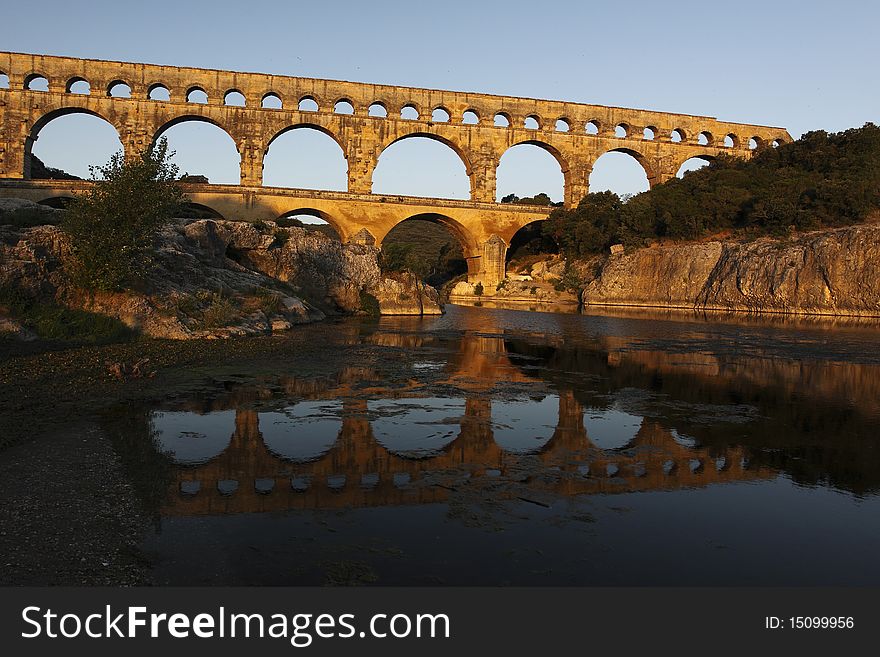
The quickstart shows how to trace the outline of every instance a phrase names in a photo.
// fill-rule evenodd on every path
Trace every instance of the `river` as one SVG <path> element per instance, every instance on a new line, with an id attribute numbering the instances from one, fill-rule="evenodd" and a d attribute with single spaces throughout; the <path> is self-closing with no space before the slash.
<path id="1" fill-rule="evenodd" d="M 450 306 L 442 317 L 353 319 L 309 329 L 330 355 L 325 366 L 299 372 L 279 361 L 278 372 L 219 376 L 213 385 L 151 403 L 116 409 L 106 419 L 152 445 L 130 476 L 153 484 L 154 525 L 142 544 L 158 584 L 341 585 L 879 585 L 880 537 L 880 327 L 871 323 L 612 313 L 575 315 Z"/>

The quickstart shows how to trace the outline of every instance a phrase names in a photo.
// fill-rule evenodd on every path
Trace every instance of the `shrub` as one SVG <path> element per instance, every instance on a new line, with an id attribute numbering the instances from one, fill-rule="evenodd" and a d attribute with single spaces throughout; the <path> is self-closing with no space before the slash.
<path id="1" fill-rule="evenodd" d="M 107 165 L 90 168 L 95 184 L 91 189 L 79 196 L 70 204 L 62 222 L 62 227 L 70 237 L 73 256 L 72 271 L 75 282 L 87 289 L 115 291 L 142 285 L 154 254 L 154 241 L 159 229 L 176 215 L 184 200 L 183 193 L 176 183 L 177 167 L 170 163 L 166 140 L 164 138 L 135 159 L 125 160 L 121 152 L 115 153 Z"/>
<path id="2" fill-rule="evenodd" d="M 484 289 L 482 284 L 483 283 L 479 282 L 474 286 L 474 295 L 476 296 L 480 296 L 484 293 Z"/>

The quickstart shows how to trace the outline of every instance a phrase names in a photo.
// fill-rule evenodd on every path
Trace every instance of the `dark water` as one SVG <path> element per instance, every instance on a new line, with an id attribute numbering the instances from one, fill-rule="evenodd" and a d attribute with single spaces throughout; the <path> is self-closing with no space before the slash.
<path id="1" fill-rule="evenodd" d="M 143 547 L 155 558 L 157 580 L 169 584 L 590 585 L 880 585 L 880 357 L 877 326 L 638 316 L 587 316 L 451 307 L 445 316 L 431 319 L 385 318 L 379 322 L 350 320 L 315 332 L 326 342 L 327 366 L 302 373 L 280 362 L 278 375 L 228 377 L 212 389 L 135 412 L 124 420 L 135 430 L 150 432 L 157 451 L 143 459 L 154 489 L 158 523 Z"/>

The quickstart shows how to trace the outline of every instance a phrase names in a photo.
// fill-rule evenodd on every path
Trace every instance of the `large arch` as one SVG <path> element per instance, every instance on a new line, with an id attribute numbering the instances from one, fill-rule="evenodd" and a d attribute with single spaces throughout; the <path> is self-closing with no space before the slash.
<path id="1" fill-rule="evenodd" d="M 236 143 L 229 132 L 222 125 L 210 118 L 199 115 L 185 114 L 173 118 L 157 129 L 153 137 L 154 144 L 163 136 L 168 138 L 169 151 L 174 152 L 172 162 L 178 166 L 181 174 L 206 176 L 212 184 L 239 184 L 241 180 L 241 157 Z"/>
<path id="2" fill-rule="evenodd" d="M 687 158 L 680 163 L 677 169 L 676 177 L 681 178 L 688 172 L 698 170 L 706 166 L 714 160 L 714 156 L 703 154 Z"/>
<path id="3" fill-rule="evenodd" d="M 472 268 L 475 274 L 478 268 L 472 257 L 479 252 L 480 245 L 477 240 L 465 226 L 450 216 L 442 213 L 428 212 L 426 213 L 419 213 L 406 217 L 392 226 L 383 234 L 376 236 L 376 246 L 381 248 L 387 235 L 398 225 L 406 221 L 417 219 L 441 224 L 449 230 L 458 240 L 468 264 L 469 272 Z"/>
<path id="4" fill-rule="evenodd" d="M 383 267 L 398 269 L 408 259 L 424 269 L 421 273 L 429 284 L 439 286 L 451 279 L 468 272 L 466 253 L 468 238 L 462 226 L 442 215 L 419 214 L 409 217 L 398 223 L 382 237 Z"/>
<path id="5" fill-rule="evenodd" d="M 628 148 L 615 148 L 604 153 L 593 162 L 589 183 L 590 192 L 611 191 L 621 196 L 637 194 L 648 190 L 656 179 L 656 173 L 643 154 L 638 151 Z"/>
<path id="6" fill-rule="evenodd" d="M 114 153 L 124 150 L 119 128 L 107 117 L 94 110 L 77 107 L 63 107 L 47 111 L 33 123 L 25 145 L 24 178 L 33 177 L 33 156 L 36 155 L 46 166 L 64 170 L 68 173 L 83 179 L 90 177 L 89 165 L 105 165 Z M 64 148 L 56 150 L 50 147 L 46 151 L 47 138 L 52 141 L 59 139 L 65 141 Z M 53 135 L 52 123 L 58 128 L 59 135 Z M 74 124 L 65 126 L 56 121 L 64 123 L 74 122 Z M 86 163 L 79 162 L 84 156 L 88 160 Z M 43 142 L 38 141 L 42 134 Z M 44 132 L 47 128 L 50 132 Z"/>
<path id="7" fill-rule="evenodd" d="M 300 223 L 309 224 L 307 228 L 316 232 L 320 232 L 332 238 L 344 242 L 350 238 L 349 232 L 344 229 L 344 224 L 327 212 L 311 207 L 298 207 L 282 213 L 276 219 L 276 223 L 284 227 L 288 227 L 297 224 L 286 219 L 293 219 Z M 310 217 L 315 221 L 308 221 Z M 328 228 L 323 230 L 322 225 Z"/>
<path id="8" fill-rule="evenodd" d="M 506 262 L 528 256 L 540 254 L 555 254 L 559 252 L 559 247 L 554 240 L 544 234 L 543 229 L 546 224 L 547 219 L 540 219 L 531 222 L 519 228 L 511 237 L 506 255 Z"/>
<path id="9" fill-rule="evenodd" d="M 263 185 L 267 186 L 337 191 L 348 191 L 348 164 L 344 145 L 334 133 L 326 128 L 312 123 L 299 123 L 285 128 L 274 135 L 267 145 L 263 162 Z M 291 175 L 295 179 L 294 184 L 290 184 Z"/>
<path id="10" fill-rule="evenodd" d="M 373 193 L 397 195 L 420 196 L 434 198 L 471 199 L 473 192 L 472 166 L 466 154 L 458 144 L 440 135 L 422 131 L 414 131 L 393 140 L 381 147 L 373 174 Z M 455 154 L 463 166 L 466 183 L 456 179 L 459 175 L 446 173 L 441 169 L 434 172 L 434 177 L 420 180 L 426 173 L 422 166 L 413 166 L 412 159 L 419 163 L 433 159 L 440 160 L 441 165 L 452 165 L 453 161 L 448 157 L 449 149 Z M 398 150 L 399 156 L 394 154 L 394 148 L 404 143 L 416 145 L 403 151 Z M 437 194 L 426 191 L 445 188 L 456 191 Z M 432 146 L 424 147 L 431 142 L 442 144 L 446 149 L 437 149 Z M 404 187 L 399 180 L 407 181 L 409 188 L 407 192 L 398 191 Z M 420 194 L 408 193 L 413 189 L 423 190 Z M 381 169 L 385 157 L 386 170 Z M 392 153 L 391 161 L 387 156 Z"/>
<path id="11" fill-rule="evenodd" d="M 529 139 L 520 141 L 512 145 L 501 155 L 496 168 L 496 202 L 512 194 L 520 198 L 531 197 L 545 192 L 554 202 L 562 202 L 565 197 L 569 167 L 565 158 L 559 150 L 540 140 Z M 548 154 L 552 160 L 543 158 L 544 153 Z M 517 171 L 526 174 L 517 176 Z M 515 158 L 512 162 L 511 155 Z"/>

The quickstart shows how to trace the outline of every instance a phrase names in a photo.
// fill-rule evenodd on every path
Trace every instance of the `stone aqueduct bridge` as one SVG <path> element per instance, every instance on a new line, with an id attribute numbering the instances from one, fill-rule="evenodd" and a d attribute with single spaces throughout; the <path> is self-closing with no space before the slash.
<path id="1" fill-rule="evenodd" d="M 207 121 L 225 130 L 235 142 L 241 159 L 241 185 L 188 185 L 190 199 L 232 219 L 272 219 L 296 211 L 318 215 L 331 223 L 343 239 L 361 239 L 379 244 L 397 223 L 415 216 L 433 219 L 449 226 L 462 242 L 472 282 L 494 283 L 504 275 L 504 254 L 515 232 L 527 224 L 546 217 L 546 209 L 496 203 L 496 168 L 506 149 L 519 144 L 536 144 L 557 159 L 565 179 L 565 205 L 574 206 L 586 192 L 593 164 L 604 152 L 627 152 L 643 166 L 651 186 L 674 177 L 683 162 L 694 157 L 710 159 L 724 152 L 749 158 L 751 146 L 791 141 L 786 129 L 726 122 L 707 117 L 535 99 L 250 73 L 0 52 L 0 75 L 8 76 L 8 87 L 0 89 L 0 195 L 44 200 L 49 196 L 65 196 L 78 189 L 78 184 L 30 182 L 30 152 L 41 128 L 60 115 L 82 112 L 102 117 L 117 129 L 127 157 L 148 147 L 168 127 L 187 120 Z M 373 173 L 382 151 L 399 140 L 418 136 L 439 140 L 459 154 L 470 180 L 470 201 L 456 201 L 371 194 Z M 263 160 L 274 138 L 297 127 L 312 127 L 334 138 L 348 161 L 348 191 L 343 193 L 262 187 Z M 244 96 L 244 107 L 225 104 L 231 91 Z M 31 90 L 33 80 L 46 78 L 49 91 Z M 207 103 L 188 102 L 196 89 L 207 94 Z M 71 92 L 80 81 L 88 82 L 89 94 Z M 341 100 L 351 105 L 353 114 L 334 111 Z M 281 109 L 262 107 L 268 97 L 281 102 Z M 304 100 L 315 102 L 318 111 L 299 109 Z M 152 99 L 158 89 L 167 90 L 168 100 Z M 381 107 L 386 116 L 374 116 L 371 107 Z M 117 97 L 116 90 L 126 87 L 128 97 Z M 495 125 L 499 114 L 509 125 Z M 438 109 L 445 120 L 435 120 Z"/>

